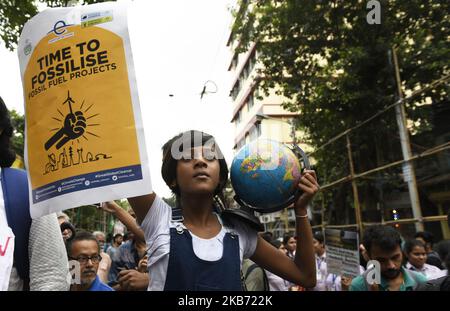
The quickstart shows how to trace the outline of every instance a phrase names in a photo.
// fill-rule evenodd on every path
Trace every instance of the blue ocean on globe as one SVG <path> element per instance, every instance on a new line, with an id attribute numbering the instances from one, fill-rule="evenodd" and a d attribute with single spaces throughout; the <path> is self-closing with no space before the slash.
<path id="1" fill-rule="evenodd" d="M 238 152 L 234 158 L 231 167 L 230 177 L 235 192 L 240 200 L 261 212 L 272 212 L 287 206 L 280 207 L 292 198 L 296 190 L 301 173 L 301 168 L 299 160 L 292 150 L 283 144 L 273 140 L 262 139 L 258 139 L 242 147 Z"/>

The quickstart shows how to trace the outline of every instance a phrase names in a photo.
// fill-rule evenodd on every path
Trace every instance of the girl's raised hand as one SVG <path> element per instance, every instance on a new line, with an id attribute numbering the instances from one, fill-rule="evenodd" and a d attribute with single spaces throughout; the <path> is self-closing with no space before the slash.
<path id="1" fill-rule="evenodd" d="M 320 187 L 317 181 L 316 174 L 314 170 L 305 170 L 303 173 L 298 185 L 298 187 L 302 192 L 295 203 L 295 209 L 297 212 L 302 210 L 306 210 L 309 203 L 316 193 L 319 191 Z"/>

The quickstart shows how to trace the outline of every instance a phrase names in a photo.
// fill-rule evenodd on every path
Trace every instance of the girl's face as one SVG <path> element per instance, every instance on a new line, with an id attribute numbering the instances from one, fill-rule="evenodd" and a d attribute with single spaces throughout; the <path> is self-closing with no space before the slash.
<path id="1" fill-rule="evenodd" d="M 325 249 L 324 244 L 323 244 L 316 239 L 313 238 L 313 245 L 315 253 L 319 256 L 320 256 L 324 253 Z"/>
<path id="2" fill-rule="evenodd" d="M 412 265 L 419 269 L 423 267 L 426 261 L 427 257 L 424 247 L 420 246 L 415 246 L 409 254 L 407 254 L 408 260 Z"/>
<path id="3" fill-rule="evenodd" d="M 280 251 L 285 255 L 287 255 L 287 251 L 284 245 L 282 243 L 278 249 Z"/>
<path id="4" fill-rule="evenodd" d="M 290 237 L 292 238 L 289 238 L 287 245 L 284 247 L 290 252 L 292 252 L 296 250 L 296 245 L 297 243 L 295 238 L 294 237 Z"/>
<path id="5" fill-rule="evenodd" d="M 196 147 L 191 149 L 191 154 L 190 159 L 182 159 L 178 160 L 176 174 L 177 178 L 176 182 L 181 194 L 209 194 L 213 195 L 220 182 L 220 165 L 218 160 L 213 151 L 212 151 L 206 147 Z"/>

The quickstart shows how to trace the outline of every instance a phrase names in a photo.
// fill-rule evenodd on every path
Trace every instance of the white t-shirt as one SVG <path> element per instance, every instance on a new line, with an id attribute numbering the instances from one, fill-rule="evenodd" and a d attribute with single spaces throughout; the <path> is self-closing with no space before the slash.
<path id="1" fill-rule="evenodd" d="M 148 251 L 148 266 L 150 281 L 148 290 L 153 291 L 160 291 L 164 290 L 167 273 L 169 259 L 170 245 L 170 228 L 175 227 L 171 221 L 172 213 L 172 208 L 161 199 L 156 197 L 153 204 L 142 223 L 141 226 L 144 232 Z M 239 237 L 240 259 L 241 265 L 244 258 L 248 258 L 252 256 L 256 248 L 257 238 L 257 234 L 254 230 L 242 223 L 237 221 L 232 221 L 234 228 L 229 228 L 222 225 L 221 231 L 214 237 L 210 239 L 205 239 L 198 237 L 191 233 L 192 237 L 193 249 L 196 256 L 203 260 L 210 261 L 216 261 L 222 257 L 223 249 L 223 239 L 226 232 L 235 232 Z M 219 221 L 222 222 L 219 216 Z"/>
<path id="2" fill-rule="evenodd" d="M 407 269 L 421 273 L 427 277 L 427 280 L 433 280 L 447 275 L 445 270 L 440 270 L 438 267 L 431 265 L 425 263 L 421 270 L 419 269 L 414 266 L 409 262 L 407 262 L 406 267 Z"/>
<path id="3" fill-rule="evenodd" d="M 319 257 L 316 253 L 315 257 L 316 263 L 316 277 L 317 281 L 316 286 L 311 290 L 316 291 L 326 291 L 326 287 L 327 269 L 326 257 L 326 253 L 324 253 Z"/>
<path id="4" fill-rule="evenodd" d="M 269 284 L 270 291 L 289 291 L 289 287 L 294 285 L 294 284 L 290 282 L 267 270 L 265 270 L 265 271 Z"/>
<path id="5" fill-rule="evenodd" d="M 326 287 L 327 291 L 342 291 L 341 276 L 335 274 L 329 273 L 326 279 Z M 359 275 L 362 275 L 365 271 L 364 267 L 360 265 L 359 268 Z"/>

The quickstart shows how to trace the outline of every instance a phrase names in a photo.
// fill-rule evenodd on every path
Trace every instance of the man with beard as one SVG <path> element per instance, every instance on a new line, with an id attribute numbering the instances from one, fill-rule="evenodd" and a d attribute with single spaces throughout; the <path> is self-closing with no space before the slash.
<path id="1" fill-rule="evenodd" d="M 405 269 L 402 265 L 403 259 L 403 254 L 401 248 L 401 238 L 399 233 L 393 228 L 389 226 L 378 226 L 369 228 L 364 233 L 363 244 L 371 261 L 378 261 L 380 268 L 380 284 L 373 283 L 369 285 L 370 276 L 377 272 L 369 268 L 364 274 L 353 279 L 350 287 L 350 291 L 409 291 L 413 290 L 421 283 L 426 282 L 426 277 L 419 273 Z"/>
<path id="2" fill-rule="evenodd" d="M 77 232 L 76 236 L 69 243 L 67 248 L 68 250 L 69 259 L 78 261 L 80 269 L 80 280 L 79 284 L 74 284 L 70 287 L 72 291 L 113 291 L 113 289 L 101 281 L 97 274 L 99 264 L 102 258 L 100 254 L 100 245 L 93 234 L 86 232 Z"/>

